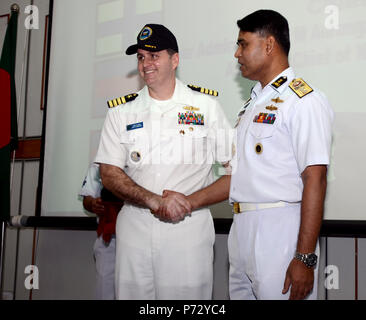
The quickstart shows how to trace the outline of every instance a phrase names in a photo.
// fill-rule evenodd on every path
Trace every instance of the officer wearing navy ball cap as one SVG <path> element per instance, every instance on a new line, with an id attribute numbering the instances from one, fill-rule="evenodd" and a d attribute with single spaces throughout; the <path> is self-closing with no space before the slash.
<path id="1" fill-rule="evenodd" d="M 110 108 L 102 131 L 100 143 L 95 162 L 99 163 L 103 185 L 120 198 L 125 200 L 125 204 L 118 216 L 116 228 L 116 294 L 118 299 L 211 299 L 213 282 L 213 247 L 215 235 L 212 217 L 209 208 L 194 210 L 185 196 L 192 192 L 200 190 L 213 182 L 212 166 L 216 161 L 226 165 L 231 159 L 232 154 L 227 152 L 227 143 L 231 145 L 231 141 L 225 141 L 222 137 L 230 137 L 229 132 L 231 128 L 217 99 L 218 91 L 206 89 L 195 85 L 185 85 L 175 77 L 179 61 L 178 45 L 174 34 L 161 24 L 146 24 L 138 34 L 137 43 L 130 46 L 125 53 L 129 55 L 136 54 L 138 71 L 146 85 L 138 93 L 132 93 L 107 101 Z M 164 189 L 176 191 L 166 195 Z"/>

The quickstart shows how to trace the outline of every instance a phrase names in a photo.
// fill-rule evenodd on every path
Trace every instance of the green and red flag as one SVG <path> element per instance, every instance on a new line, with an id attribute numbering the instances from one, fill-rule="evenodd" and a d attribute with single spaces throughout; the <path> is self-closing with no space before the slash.
<path id="1" fill-rule="evenodd" d="M 10 217 L 10 174 L 11 152 L 17 148 L 18 139 L 16 95 L 15 86 L 15 66 L 16 48 L 17 30 L 18 12 L 12 11 L 10 19 L 7 28 L 2 50 L 0 62 L 0 221 L 8 221 Z"/>

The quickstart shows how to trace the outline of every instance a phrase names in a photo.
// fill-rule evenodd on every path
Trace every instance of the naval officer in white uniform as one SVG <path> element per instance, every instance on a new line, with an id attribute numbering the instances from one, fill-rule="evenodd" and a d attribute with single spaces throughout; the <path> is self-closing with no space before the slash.
<path id="1" fill-rule="evenodd" d="M 290 47 L 288 22 L 283 16 L 273 10 L 259 10 L 245 17 L 237 22 L 240 29 L 237 43 L 238 47 L 235 53 L 243 77 L 258 81 L 251 92 L 251 96 L 240 111 L 236 125 L 237 135 L 236 157 L 231 161 L 233 176 L 225 176 L 207 188 L 188 196 L 193 209 L 228 198 L 235 212 L 228 242 L 230 269 L 229 286 L 231 299 L 317 299 L 317 274 L 318 238 L 321 226 L 327 181 L 326 174 L 330 159 L 332 128 L 334 114 L 324 94 L 296 76 L 288 61 L 288 55 Z"/>
<path id="2" fill-rule="evenodd" d="M 230 201 L 234 206 L 234 220 L 229 237 L 230 275 L 230 294 L 232 299 L 317 299 L 317 274 L 318 238 L 322 220 L 324 201 L 327 183 L 326 178 L 327 167 L 330 163 L 333 112 L 324 94 L 309 85 L 302 78 L 297 78 L 288 63 L 288 55 L 290 47 L 288 23 L 284 17 L 275 11 L 267 10 L 259 10 L 238 21 L 239 33 L 235 56 L 238 60 L 242 76 L 259 82 L 253 88 L 250 101 L 240 113 L 238 125 L 237 163 L 233 164 L 236 170 L 231 179 Z"/>
<path id="3" fill-rule="evenodd" d="M 231 128 L 216 98 L 218 92 L 193 86 L 187 87 L 174 76 L 179 62 L 178 46 L 174 35 L 162 25 L 148 24 L 142 29 L 137 38 L 137 44 L 129 47 L 126 54 L 137 54 L 138 70 L 146 85 L 141 91 L 109 101 L 110 108 L 103 129 L 99 148 L 95 161 L 100 164 L 103 185 L 116 195 L 125 200 L 125 204 L 118 216 L 116 228 L 116 293 L 118 299 L 211 299 L 213 276 L 213 247 L 215 236 L 212 218 L 209 209 L 192 210 L 190 203 L 180 193 L 162 197 L 164 189 L 170 189 L 186 195 L 205 187 L 213 181 L 212 164 L 216 161 L 226 165 L 232 158 L 230 135 Z"/>

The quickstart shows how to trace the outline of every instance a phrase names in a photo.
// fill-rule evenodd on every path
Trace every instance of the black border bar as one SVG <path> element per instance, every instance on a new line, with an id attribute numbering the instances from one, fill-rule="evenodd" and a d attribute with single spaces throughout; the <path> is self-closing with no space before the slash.
<path id="1" fill-rule="evenodd" d="M 21 227 L 30 227 L 50 229 L 77 230 L 97 230 L 97 221 L 95 217 L 52 217 L 22 216 L 21 222 Z M 349 220 L 324 220 L 320 232 L 320 236 L 325 237 L 337 237 L 360 238 L 366 238 L 366 221 L 360 220 L 351 221 Z M 226 218 L 215 218 L 214 221 L 215 230 L 216 234 L 228 234 L 232 223 L 232 219 Z"/>

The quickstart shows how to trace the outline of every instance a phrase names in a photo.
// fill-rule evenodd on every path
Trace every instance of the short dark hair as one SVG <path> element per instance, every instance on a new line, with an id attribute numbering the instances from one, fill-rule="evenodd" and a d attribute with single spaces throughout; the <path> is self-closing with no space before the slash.
<path id="1" fill-rule="evenodd" d="M 173 49 L 168 48 L 167 50 L 166 48 L 166 50 L 170 57 L 174 55 L 175 53 L 179 53 Z"/>
<path id="2" fill-rule="evenodd" d="M 272 35 L 276 40 L 286 55 L 288 56 L 290 48 L 289 28 L 287 20 L 279 13 L 275 11 L 271 10 L 258 10 L 248 15 L 242 19 L 237 21 L 237 24 L 241 31 L 254 32 L 258 32 L 261 36 L 265 36 Z"/>

